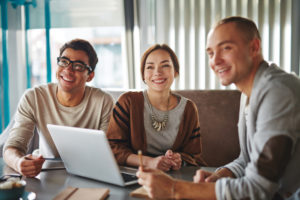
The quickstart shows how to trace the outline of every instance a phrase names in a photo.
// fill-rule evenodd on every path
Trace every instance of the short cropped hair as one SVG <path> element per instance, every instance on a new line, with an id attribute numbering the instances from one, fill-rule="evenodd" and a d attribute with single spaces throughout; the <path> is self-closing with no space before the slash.
<path id="1" fill-rule="evenodd" d="M 178 59 L 174 51 L 166 44 L 155 44 L 147 49 L 144 53 L 141 60 L 141 64 L 140 67 L 142 79 L 143 81 L 145 80 L 144 76 L 145 66 L 146 60 L 147 58 L 153 51 L 158 50 L 160 49 L 165 51 L 169 53 L 170 56 L 174 66 L 175 72 L 177 72 L 179 76 L 179 64 Z"/>
<path id="2" fill-rule="evenodd" d="M 96 65 L 98 61 L 97 53 L 96 52 L 92 45 L 87 41 L 82 39 L 74 39 L 64 44 L 60 49 L 60 56 L 62 55 L 64 51 L 68 48 L 70 48 L 74 50 L 79 50 L 84 51 L 87 55 L 89 59 L 89 64 L 92 68 L 92 73 L 95 69 Z M 89 73 L 91 73 L 90 71 Z"/>
<path id="3" fill-rule="evenodd" d="M 258 29 L 256 25 L 252 20 L 238 16 L 233 16 L 222 19 L 214 26 L 217 27 L 223 24 L 231 23 L 235 23 L 236 26 L 238 30 L 242 32 L 244 34 L 246 41 L 250 41 L 255 38 L 261 39 Z"/>

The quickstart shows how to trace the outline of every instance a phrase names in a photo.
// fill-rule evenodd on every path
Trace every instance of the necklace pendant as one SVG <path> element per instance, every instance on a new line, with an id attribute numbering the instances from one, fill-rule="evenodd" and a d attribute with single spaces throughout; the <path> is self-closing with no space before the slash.
<path id="1" fill-rule="evenodd" d="M 157 121 L 153 115 L 152 118 L 152 127 L 158 132 L 159 132 L 164 129 L 165 129 L 167 124 L 166 121 L 167 120 L 163 120 L 162 122 Z"/>
<path id="2" fill-rule="evenodd" d="M 153 128 L 156 129 L 157 129 L 157 125 L 158 126 L 156 121 L 153 121 L 152 124 Z"/>
<path id="3" fill-rule="evenodd" d="M 163 124 L 159 123 L 158 124 L 157 130 L 158 132 L 162 130 L 162 125 Z"/>
<path id="4" fill-rule="evenodd" d="M 162 126 L 161 122 L 155 121 L 152 123 L 153 128 L 157 131 L 158 131 L 158 132 L 162 130 Z"/>
<path id="5" fill-rule="evenodd" d="M 152 127 L 158 132 L 159 132 L 167 127 L 167 124 L 169 116 L 167 115 L 169 115 L 169 111 L 168 111 L 170 100 L 170 95 L 168 99 L 167 109 L 167 113 L 163 116 L 163 120 L 161 121 L 159 121 L 157 120 L 151 104 L 151 102 L 150 104 L 147 100 L 147 102 L 152 113 L 151 112 Z M 146 96 L 148 100 L 148 96 L 146 92 Z"/>
<path id="6" fill-rule="evenodd" d="M 162 129 L 165 129 L 166 126 L 166 122 L 164 120 L 162 123 Z"/>

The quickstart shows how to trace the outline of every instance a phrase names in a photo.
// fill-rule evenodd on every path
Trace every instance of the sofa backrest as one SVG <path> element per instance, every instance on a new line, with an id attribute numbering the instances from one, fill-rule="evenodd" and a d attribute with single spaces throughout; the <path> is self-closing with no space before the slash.
<path id="1" fill-rule="evenodd" d="M 240 92 L 233 90 L 179 90 L 175 92 L 192 100 L 197 105 L 201 129 L 202 141 L 202 150 L 204 159 L 210 167 L 218 167 L 230 162 L 236 158 L 239 154 L 239 147 L 237 125 L 239 109 Z M 8 136 L 8 130 L 13 126 L 14 120 L 12 120 L 7 128 L 0 136 L 0 157 L 2 157 L 2 147 Z M 29 146 L 29 152 L 38 147 L 38 134 L 35 134 Z M 125 91 L 108 91 L 114 98 L 116 100 Z"/>
<path id="2" fill-rule="evenodd" d="M 202 139 L 202 150 L 204 159 L 210 167 L 218 167 L 228 163 L 238 157 L 240 150 L 239 145 L 237 125 L 239 112 L 240 96 L 240 92 L 235 90 L 181 90 L 176 92 L 194 101 L 197 106 L 198 110 Z"/>
<path id="3" fill-rule="evenodd" d="M 236 90 L 178 90 L 173 92 L 175 92 L 183 96 L 192 100 L 196 104 L 198 109 L 202 140 L 202 150 L 204 159 L 210 167 L 218 167 L 230 162 L 238 156 L 240 151 L 238 137 L 237 124 L 238 120 L 240 97 L 240 92 Z M 125 92 L 117 91 L 110 91 L 110 92 L 116 101 L 121 93 Z"/>

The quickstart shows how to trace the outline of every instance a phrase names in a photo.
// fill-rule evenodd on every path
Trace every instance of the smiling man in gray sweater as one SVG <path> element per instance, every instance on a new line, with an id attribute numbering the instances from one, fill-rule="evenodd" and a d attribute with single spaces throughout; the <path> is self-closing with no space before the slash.
<path id="1" fill-rule="evenodd" d="M 287 73 L 274 64 L 264 61 L 261 50 L 261 39 L 255 23 L 248 19 L 240 17 L 230 17 L 222 20 L 209 32 L 207 43 L 207 51 L 209 58 L 209 64 L 224 86 L 234 83 L 242 93 L 238 126 L 240 145 L 241 149 L 240 156 L 235 160 L 211 173 L 199 169 L 194 177 L 194 183 L 175 180 L 160 171 L 146 169 L 138 171 L 139 181 L 146 189 L 151 197 L 166 199 L 170 198 L 181 199 L 222 199 L 226 200 L 237 199 L 284 199 L 296 191 L 300 186 L 300 144 L 299 140 L 300 132 L 300 79 L 294 75 Z"/>
<path id="2" fill-rule="evenodd" d="M 98 59 L 95 50 L 89 42 L 80 39 L 76 39 L 68 42 L 63 45 L 60 50 L 60 54 L 57 60 L 58 67 L 56 73 L 57 83 L 52 83 L 32 88 L 26 91 L 19 103 L 15 118 L 15 123 L 12 129 L 10 130 L 8 139 L 5 144 L 3 149 L 5 162 L 11 167 L 23 175 L 29 177 L 33 177 L 40 173 L 44 161 L 44 157 L 60 157 L 47 128 L 46 124 L 53 124 L 95 129 L 100 129 L 106 131 L 113 106 L 113 100 L 110 95 L 97 88 L 85 85 L 94 78 L 94 72 Z M 39 134 L 39 147 L 41 156 L 37 157 L 30 155 L 26 155 L 29 142 L 33 136 L 35 126 Z"/>

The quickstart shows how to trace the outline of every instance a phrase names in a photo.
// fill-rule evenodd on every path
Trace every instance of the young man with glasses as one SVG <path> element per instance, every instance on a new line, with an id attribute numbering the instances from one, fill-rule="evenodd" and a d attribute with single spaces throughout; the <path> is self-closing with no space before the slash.
<path id="1" fill-rule="evenodd" d="M 15 118 L 15 122 L 14 127 L 10 130 L 9 137 L 3 149 L 5 162 L 11 167 L 23 175 L 30 177 L 34 177 L 41 171 L 42 165 L 45 160 L 44 157 L 49 158 L 58 157 L 59 155 L 46 126 L 48 124 L 53 124 L 95 129 L 106 131 L 113 106 L 113 100 L 110 95 L 97 88 L 85 85 L 94 78 L 94 72 L 98 59 L 95 50 L 89 42 L 80 39 L 76 39 L 68 42 L 61 47 L 59 56 L 57 60 L 58 67 L 56 73 L 57 83 L 51 83 L 33 88 L 27 90 L 20 101 Z M 30 155 L 26 155 L 28 144 L 33 136 L 35 126 L 39 133 L 39 149 L 41 156 L 37 157 Z"/>

